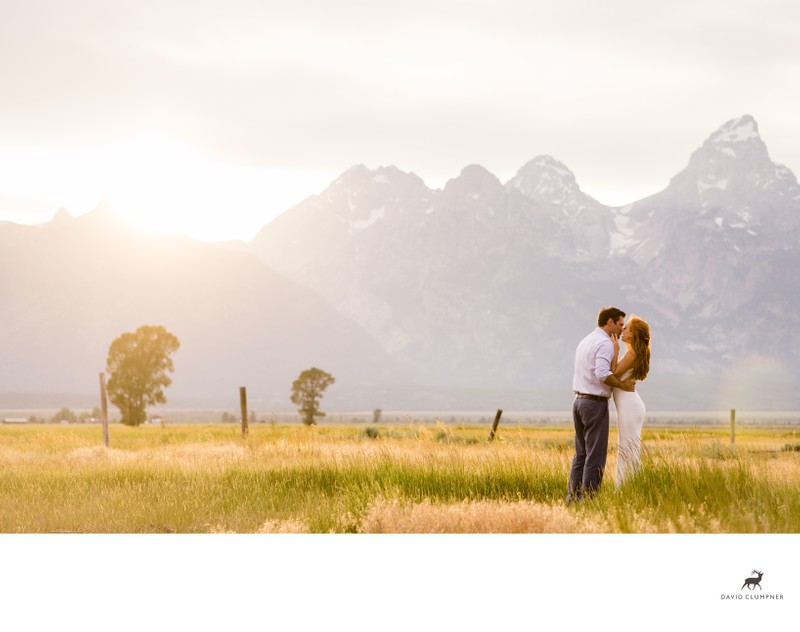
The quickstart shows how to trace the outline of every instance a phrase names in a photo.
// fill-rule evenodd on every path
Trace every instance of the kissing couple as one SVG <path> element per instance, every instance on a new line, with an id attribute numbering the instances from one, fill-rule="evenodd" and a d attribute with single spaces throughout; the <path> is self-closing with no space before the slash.
<path id="1" fill-rule="evenodd" d="M 617 487 L 640 467 L 641 432 L 645 415 L 645 405 L 635 389 L 637 381 L 645 380 L 649 371 L 650 357 L 650 327 L 644 320 L 632 316 L 625 324 L 625 313 L 616 307 L 606 307 L 599 311 L 596 328 L 580 342 L 576 350 L 573 377 L 573 389 L 575 396 L 573 407 L 573 419 L 575 434 L 575 452 L 571 467 L 568 488 L 567 502 L 579 501 L 586 495 L 591 496 L 600 488 L 606 463 L 609 433 L 609 399 L 613 397 L 617 415 L 618 437 L 618 450 L 616 476 Z M 620 358 L 620 339 L 627 349 Z"/>

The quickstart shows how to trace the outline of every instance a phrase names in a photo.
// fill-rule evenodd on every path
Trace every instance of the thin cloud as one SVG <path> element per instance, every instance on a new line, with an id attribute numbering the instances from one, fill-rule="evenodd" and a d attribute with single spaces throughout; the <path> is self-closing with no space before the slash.
<path id="1" fill-rule="evenodd" d="M 265 168 L 338 173 L 358 162 L 373 166 L 393 164 L 437 184 L 455 176 L 465 164 L 480 163 L 505 180 L 535 154 L 552 154 L 573 170 L 582 188 L 615 203 L 665 185 L 707 135 L 728 119 L 747 113 L 755 116 L 774 159 L 800 170 L 799 128 L 789 88 L 800 80 L 800 45 L 792 28 L 800 17 L 800 5 L 780 1 L 678 2 L 662 5 L 629 1 L 552 3 L 463 1 L 423 2 L 234 2 L 170 0 L 129 3 L 84 2 L 30 2 L 15 7 L 0 24 L 0 66 L 5 82 L 0 112 L 0 145 L 76 146 L 117 141 L 151 128 L 164 129 L 183 142 L 223 162 Z"/>

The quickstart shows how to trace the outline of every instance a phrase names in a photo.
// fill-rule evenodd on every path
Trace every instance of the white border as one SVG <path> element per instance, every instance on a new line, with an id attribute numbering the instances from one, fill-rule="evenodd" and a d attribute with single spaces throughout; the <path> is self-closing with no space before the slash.
<path id="1" fill-rule="evenodd" d="M 142 536 L 0 535 L 0 554 L 2 561 L 0 627 L 15 630 L 72 629 L 89 630 L 310 630 L 320 627 L 348 630 L 534 630 L 551 623 L 565 629 L 656 630 L 674 628 L 776 629 L 795 618 L 800 592 L 797 535 L 616 535 L 146 535 Z M 762 589 L 751 594 L 781 594 L 782 600 L 723 600 L 722 594 L 750 594 L 740 587 L 753 568 L 763 572 Z"/>

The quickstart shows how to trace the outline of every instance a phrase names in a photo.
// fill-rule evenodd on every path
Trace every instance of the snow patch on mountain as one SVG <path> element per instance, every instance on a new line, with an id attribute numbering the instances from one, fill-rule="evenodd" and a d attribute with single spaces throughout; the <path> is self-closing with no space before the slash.
<path id="1" fill-rule="evenodd" d="M 361 220 L 350 221 L 350 230 L 360 231 L 370 227 L 377 222 L 385 218 L 385 207 L 381 207 L 376 209 L 371 210 L 369 217 L 367 219 Z"/>
<path id="2" fill-rule="evenodd" d="M 745 115 L 738 119 L 734 119 L 726 123 L 708 139 L 713 143 L 738 143 L 750 140 L 756 140 L 760 138 L 756 121 L 749 115 Z"/>
<path id="3" fill-rule="evenodd" d="M 728 185 L 728 179 L 721 179 L 708 183 L 704 182 L 701 180 L 697 181 L 698 193 L 700 194 L 709 189 L 714 189 L 725 190 Z"/>
<path id="4" fill-rule="evenodd" d="M 635 235 L 635 222 L 628 216 L 633 206 L 634 205 L 628 205 L 617 210 L 614 216 L 614 226 L 616 230 L 612 230 L 609 236 L 609 253 L 611 257 L 623 254 L 629 251 L 639 243 Z"/>

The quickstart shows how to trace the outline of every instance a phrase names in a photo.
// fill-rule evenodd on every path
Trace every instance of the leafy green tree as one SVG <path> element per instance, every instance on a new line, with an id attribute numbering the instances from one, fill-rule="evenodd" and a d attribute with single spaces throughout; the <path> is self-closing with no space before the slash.
<path id="1" fill-rule="evenodd" d="M 147 421 L 146 406 L 167 402 L 162 389 L 173 383 L 167 373 L 175 370 L 170 356 L 181 346 L 179 340 L 162 326 L 152 326 L 146 325 L 140 327 L 133 333 L 124 333 L 112 342 L 108 354 L 106 371 L 110 375 L 107 386 L 109 400 L 120 409 L 122 424 L 137 426 Z"/>
<path id="2" fill-rule="evenodd" d="M 297 379 L 293 382 L 291 400 L 298 408 L 305 425 L 315 425 L 317 417 L 325 416 L 325 413 L 319 410 L 319 402 L 326 389 L 335 382 L 335 378 L 326 372 L 317 368 L 312 368 L 302 372 Z"/>

